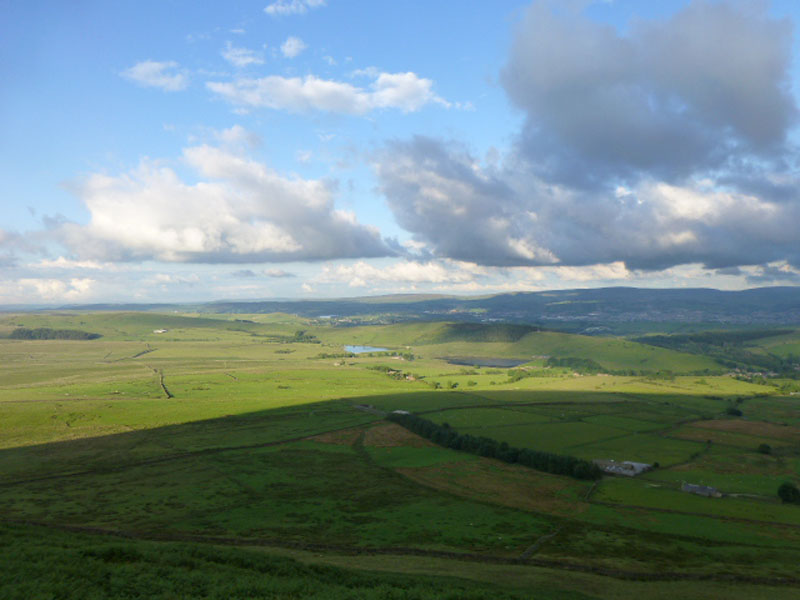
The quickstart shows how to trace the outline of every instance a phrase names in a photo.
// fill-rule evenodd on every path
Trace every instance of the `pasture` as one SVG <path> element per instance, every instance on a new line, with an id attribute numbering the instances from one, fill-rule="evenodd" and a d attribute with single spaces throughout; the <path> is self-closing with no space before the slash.
<path id="1" fill-rule="evenodd" d="M 22 564 L 14 555 L 28 553 L 75 582 L 81 559 L 96 570 L 85 582 L 85 597 L 103 596 L 105 572 L 124 579 L 139 576 L 169 552 L 176 559 L 163 565 L 163 575 L 176 581 L 154 587 L 165 598 L 181 589 L 203 589 L 219 596 L 246 597 L 246 590 L 260 590 L 256 575 L 283 569 L 275 584 L 294 590 L 323 580 L 318 597 L 337 597 L 336 579 L 350 581 L 360 597 L 392 597 L 414 577 L 406 597 L 440 597 L 445 586 L 456 598 L 485 597 L 487 584 L 494 583 L 493 597 L 524 597 L 537 584 L 544 598 L 624 598 L 648 579 L 655 599 L 678 591 L 686 597 L 790 598 L 800 589 L 800 507 L 780 504 L 774 492 L 782 481 L 800 481 L 800 401 L 773 388 L 712 374 L 697 376 L 714 361 L 617 339 L 516 330 L 466 336 L 441 324 L 420 323 L 384 327 L 328 328 L 293 316 L 91 313 L 9 315 L 0 319 L 0 332 L 19 326 L 75 329 L 102 334 L 97 340 L 0 340 L 0 502 L 4 508 L 0 532 L 4 573 L 11 573 L 20 596 L 39 567 Z M 440 447 L 382 419 L 394 409 L 413 412 L 459 431 L 525 448 L 586 458 L 657 462 L 659 467 L 635 479 L 606 477 L 594 484 Z M 580 374 L 532 358 L 519 379 L 512 369 L 456 366 L 443 356 L 588 356 L 602 351 L 614 370 L 666 360 L 678 373 Z M 682 481 L 717 486 L 725 498 L 704 498 L 679 491 Z M 384 346 L 403 355 L 348 355 L 344 344 Z M 235 573 L 251 587 L 223 586 L 219 580 Z M 57 578 L 42 580 L 52 596 L 65 593 Z M 727 414 L 730 406 L 741 407 L 742 418 Z M 760 443 L 770 443 L 772 454 L 757 452 Z"/>

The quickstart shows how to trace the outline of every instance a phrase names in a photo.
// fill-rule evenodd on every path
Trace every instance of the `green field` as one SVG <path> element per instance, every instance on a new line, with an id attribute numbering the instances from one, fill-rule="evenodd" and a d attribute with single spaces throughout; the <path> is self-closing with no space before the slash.
<path id="1" fill-rule="evenodd" d="M 775 492 L 783 481 L 800 482 L 800 400 L 771 387 L 716 374 L 720 366 L 710 359 L 613 338 L 595 338 L 515 328 L 456 328 L 433 322 L 374 327 L 327 327 L 287 315 L 215 315 L 71 312 L 10 315 L 0 318 L 0 336 L 19 327 L 83 330 L 103 336 L 92 340 L 0 340 L 0 569 L 0 598 L 172 597 L 461 598 L 627 598 L 643 592 L 655 598 L 792 598 L 800 594 L 800 506 L 781 504 Z M 586 458 L 657 462 L 659 467 L 636 478 L 605 476 L 595 484 L 441 447 L 383 419 L 392 410 L 410 411 L 463 433 L 490 438 L 516 447 Z M 545 366 L 543 355 L 592 358 L 612 371 L 637 371 L 633 374 L 586 374 Z M 531 358 L 521 378 L 515 369 L 457 366 L 442 359 L 448 356 Z M 346 355 L 343 344 L 381 345 L 405 355 Z M 706 498 L 679 491 L 682 482 L 715 486 L 725 497 Z M 728 414 L 731 406 L 740 407 L 743 417 Z"/>

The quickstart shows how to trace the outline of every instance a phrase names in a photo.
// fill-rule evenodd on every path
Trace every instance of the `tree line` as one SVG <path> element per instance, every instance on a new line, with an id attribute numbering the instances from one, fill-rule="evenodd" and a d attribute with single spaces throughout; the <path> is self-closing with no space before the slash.
<path id="1" fill-rule="evenodd" d="M 571 456 L 561 455 L 524 448 L 517 448 L 490 438 L 459 433 L 446 423 L 438 424 L 413 414 L 389 413 L 387 419 L 441 446 L 464 452 L 495 459 L 512 464 L 519 464 L 537 470 L 549 473 L 568 476 L 585 480 L 596 480 L 602 476 L 602 470 L 592 462 Z"/>
<path id="2" fill-rule="evenodd" d="M 11 332 L 10 339 L 33 340 L 50 340 L 54 339 L 67 340 L 90 340 L 100 338 L 100 334 L 87 332 L 78 330 L 64 329 L 38 328 L 33 329 L 29 328 L 20 327 Z"/>

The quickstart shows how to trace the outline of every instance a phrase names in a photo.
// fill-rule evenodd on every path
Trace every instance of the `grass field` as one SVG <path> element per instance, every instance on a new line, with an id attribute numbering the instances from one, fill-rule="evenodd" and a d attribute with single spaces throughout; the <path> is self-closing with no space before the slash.
<path id="1" fill-rule="evenodd" d="M 646 589 L 653 598 L 791 598 L 800 593 L 800 507 L 780 504 L 775 493 L 782 481 L 800 482 L 800 404 L 776 388 L 698 372 L 718 368 L 703 359 L 622 340 L 510 329 L 483 336 L 429 323 L 377 327 L 325 328 L 288 315 L 162 315 L 154 313 L 42 313 L 0 318 L 0 334 L 21 326 L 84 330 L 104 337 L 86 341 L 0 339 L 0 567 L 0 596 L 8 598 L 142 596 L 264 597 L 455 598 L 512 597 L 573 598 L 627 598 Z M 660 467 L 636 479 L 605 477 L 597 485 L 440 447 L 382 419 L 392 410 L 410 411 L 463 432 L 537 450 L 594 458 L 658 462 Z M 511 357 L 560 356 L 605 358 L 610 368 L 649 371 L 648 365 L 688 374 L 583 375 L 533 362 L 528 376 L 512 380 L 509 369 L 459 367 L 441 359 L 453 355 Z M 384 346 L 415 357 L 345 355 L 344 343 Z M 682 481 L 716 486 L 725 498 L 704 498 L 679 491 Z M 727 414 L 730 406 L 741 407 L 743 418 Z M 770 443 L 771 455 L 757 452 L 760 443 Z"/>

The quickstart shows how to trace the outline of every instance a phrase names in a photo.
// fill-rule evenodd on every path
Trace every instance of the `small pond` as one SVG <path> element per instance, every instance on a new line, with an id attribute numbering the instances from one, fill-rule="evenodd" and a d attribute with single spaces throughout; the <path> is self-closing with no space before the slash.
<path id="1" fill-rule="evenodd" d="M 529 362 L 529 359 L 485 358 L 487 357 L 446 357 L 445 359 L 449 364 L 480 367 L 505 368 L 512 368 Z"/>
<path id="2" fill-rule="evenodd" d="M 390 351 L 386 348 L 360 345 L 345 345 L 344 347 L 345 351 L 350 353 L 357 354 L 376 352 L 385 352 Z"/>

